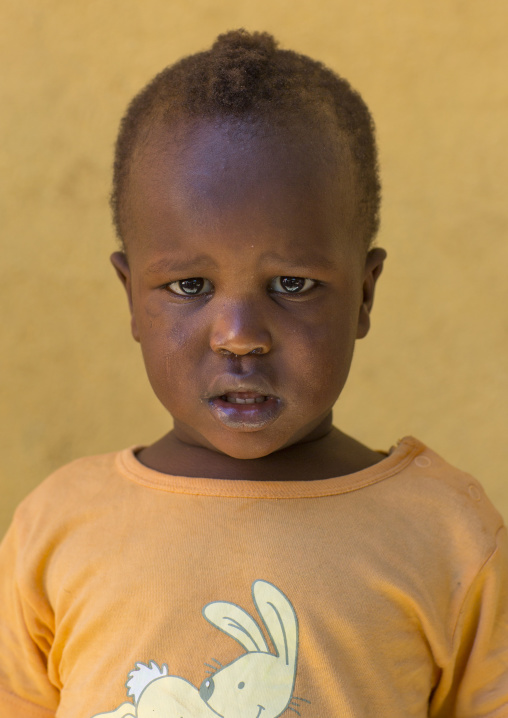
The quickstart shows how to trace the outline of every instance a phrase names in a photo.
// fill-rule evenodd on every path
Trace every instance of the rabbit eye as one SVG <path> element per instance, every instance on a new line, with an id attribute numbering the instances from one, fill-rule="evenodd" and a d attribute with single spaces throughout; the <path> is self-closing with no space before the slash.
<path id="1" fill-rule="evenodd" d="M 242 681 L 238 684 L 238 688 L 241 689 L 243 689 L 245 687 L 245 683 Z"/>

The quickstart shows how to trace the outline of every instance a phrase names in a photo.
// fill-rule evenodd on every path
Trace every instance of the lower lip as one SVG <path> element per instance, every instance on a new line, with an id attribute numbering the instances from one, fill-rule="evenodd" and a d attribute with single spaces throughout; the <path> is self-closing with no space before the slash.
<path id="1" fill-rule="evenodd" d="M 208 404 L 212 413 L 216 419 L 229 428 L 244 431 L 255 431 L 263 428 L 275 421 L 282 411 L 282 403 L 280 399 L 274 397 L 270 397 L 261 403 L 247 404 L 238 404 L 232 403 L 218 397 L 208 400 Z"/>

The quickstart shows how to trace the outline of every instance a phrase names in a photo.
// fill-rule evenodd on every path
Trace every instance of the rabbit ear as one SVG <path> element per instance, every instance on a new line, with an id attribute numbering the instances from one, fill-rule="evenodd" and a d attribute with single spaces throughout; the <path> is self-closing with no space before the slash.
<path id="1" fill-rule="evenodd" d="M 269 652 L 269 648 L 263 635 L 258 625 L 250 615 L 237 605 L 227 602 L 218 601 L 207 604 L 203 610 L 203 616 L 213 625 L 225 633 L 233 638 L 243 646 L 247 652 Z"/>
<path id="2" fill-rule="evenodd" d="M 258 580 L 253 583 L 252 590 L 254 603 L 265 625 L 279 657 L 289 666 L 296 663 L 298 639 L 298 624 L 297 617 L 292 605 L 285 595 L 275 585 L 262 580 Z"/>

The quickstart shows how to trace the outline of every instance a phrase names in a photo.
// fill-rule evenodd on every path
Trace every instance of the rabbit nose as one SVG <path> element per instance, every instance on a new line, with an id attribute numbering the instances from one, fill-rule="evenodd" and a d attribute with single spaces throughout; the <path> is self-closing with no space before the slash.
<path id="1" fill-rule="evenodd" d="M 199 694 L 202 699 L 207 703 L 214 691 L 215 686 L 212 678 L 206 678 L 202 683 L 199 690 Z"/>

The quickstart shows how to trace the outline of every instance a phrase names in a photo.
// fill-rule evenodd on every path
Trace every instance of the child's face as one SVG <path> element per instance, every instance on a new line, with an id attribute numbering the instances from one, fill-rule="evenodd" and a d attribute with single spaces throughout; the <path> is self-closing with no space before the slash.
<path id="1" fill-rule="evenodd" d="M 131 306 L 133 337 L 140 342 L 150 382 L 160 401 L 174 417 L 174 434 L 185 443 L 213 449 L 235 458 L 254 459 L 324 433 L 333 406 L 346 381 L 356 340 L 367 333 L 375 282 L 383 264 L 384 251 L 372 250 L 367 256 L 354 230 L 356 197 L 347 150 L 336 152 L 340 170 L 331 172 L 328 160 L 316 155 L 312 143 L 293 142 L 271 134 L 256 137 L 246 129 L 233 133 L 231 124 L 216 125 L 203 122 L 175 137 L 159 129 L 134 163 L 126 198 L 127 256 L 117 253 L 111 258 L 127 290 Z"/>

